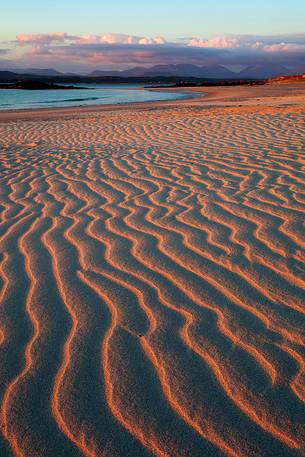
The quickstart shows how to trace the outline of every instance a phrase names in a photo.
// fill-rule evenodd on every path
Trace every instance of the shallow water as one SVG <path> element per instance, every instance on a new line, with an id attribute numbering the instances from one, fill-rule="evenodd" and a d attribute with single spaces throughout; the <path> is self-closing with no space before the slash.
<path id="1" fill-rule="evenodd" d="M 89 87 L 89 89 L 61 90 L 37 90 L 33 91 L 27 90 L 10 90 L 0 89 L 0 110 L 57 107 L 82 106 L 106 104 L 115 104 L 135 102 L 140 102 L 170 100 L 182 99 L 190 96 L 184 93 L 142 90 L 143 85 L 129 85 L 123 84 L 108 85 L 82 85 L 82 87 Z"/>

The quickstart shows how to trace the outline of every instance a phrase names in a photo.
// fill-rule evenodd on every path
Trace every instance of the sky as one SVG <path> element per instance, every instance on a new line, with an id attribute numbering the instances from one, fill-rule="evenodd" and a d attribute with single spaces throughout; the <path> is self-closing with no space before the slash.
<path id="1" fill-rule="evenodd" d="M 229 65 L 247 65 L 265 61 L 290 66 L 297 66 L 305 61 L 305 0 L 299 0 L 219 0 L 215 1 L 193 0 L 155 0 L 151 2 L 135 0 L 126 1 L 76 0 L 26 0 L 6 1 L 1 7 L 0 50 L 0 69 L 11 67 L 43 67 L 50 66 L 63 70 L 80 70 L 99 68 L 125 68 L 135 65 L 146 66 L 167 63 L 192 63 L 200 65 L 218 64 Z"/>

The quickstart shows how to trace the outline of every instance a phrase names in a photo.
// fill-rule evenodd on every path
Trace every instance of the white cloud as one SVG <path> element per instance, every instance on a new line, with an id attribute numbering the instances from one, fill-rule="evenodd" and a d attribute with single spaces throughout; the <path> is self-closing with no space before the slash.
<path id="1" fill-rule="evenodd" d="M 16 39 L 17 43 L 21 45 L 45 45 L 65 43 L 75 43 L 92 44 L 96 43 L 107 44 L 129 44 L 158 45 L 165 44 L 166 40 L 162 37 L 150 38 L 152 37 L 142 37 L 131 35 L 115 33 L 108 33 L 101 35 L 90 35 L 92 34 L 78 36 L 70 35 L 64 32 L 51 32 L 53 33 L 39 34 L 22 34 L 17 36 Z"/>
<path id="2" fill-rule="evenodd" d="M 265 52 L 304 52 L 305 48 L 305 37 L 303 33 L 299 35 L 293 35 L 285 37 L 280 36 L 278 37 L 272 37 L 240 35 L 234 36 L 225 36 L 215 37 L 208 39 L 193 38 L 188 42 L 188 46 L 193 47 L 216 49 L 232 50 L 236 49 L 243 50 L 255 50 Z"/>
<path id="3" fill-rule="evenodd" d="M 298 53 L 305 52 L 305 42 L 304 44 L 288 43 L 283 42 L 281 43 L 269 45 L 264 46 L 264 50 L 267 52 L 294 52 Z"/>
<path id="4" fill-rule="evenodd" d="M 39 34 L 21 34 L 16 37 L 16 41 L 20 44 L 33 44 L 37 43 L 42 44 L 50 44 L 54 42 L 62 43 L 66 41 L 69 37 L 69 35 L 63 32 L 51 32 L 53 33 Z"/>

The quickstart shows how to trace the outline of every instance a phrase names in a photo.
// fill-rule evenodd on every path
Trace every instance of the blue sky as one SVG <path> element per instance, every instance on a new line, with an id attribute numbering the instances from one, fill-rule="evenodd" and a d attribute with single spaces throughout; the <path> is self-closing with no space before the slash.
<path id="1" fill-rule="evenodd" d="M 172 1 L 164 0 L 143 1 L 137 0 L 130 1 L 72 0 L 21 0 L 3 2 L 1 6 L 1 23 L 0 36 L 1 40 L 13 39 L 17 34 L 26 33 L 40 33 L 58 31 L 63 31 L 73 34 L 99 34 L 107 32 L 116 32 L 137 35 L 161 35 L 169 39 L 174 40 L 180 37 L 199 36 L 208 37 L 213 35 L 234 34 L 271 34 L 303 32 L 305 21 L 305 0 L 253 0 L 249 1 L 233 0 L 219 0 L 213 1 L 195 0 L 191 1 L 181 0 Z"/>
<path id="2" fill-rule="evenodd" d="M 305 64 L 305 0 L 256 0 L 246 1 L 236 0 L 194 1 L 180 0 L 127 1 L 77 0 L 7 0 L 1 7 L 0 50 L 0 69 L 23 67 L 52 67 L 60 70 L 83 71 L 94 69 L 121 69 L 133 66 L 150 66 L 155 64 L 178 63 L 187 63 L 199 65 L 209 65 L 244 66 L 263 63 L 285 65 L 303 72 L 301 65 Z"/>

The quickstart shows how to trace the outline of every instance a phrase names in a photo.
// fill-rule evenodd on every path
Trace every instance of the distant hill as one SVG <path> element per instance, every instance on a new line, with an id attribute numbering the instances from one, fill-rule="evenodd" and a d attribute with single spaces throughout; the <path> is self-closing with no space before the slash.
<path id="1" fill-rule="evenodd" d="M 201 71 L 202 75 L 201 77 L 208 78 L 232 79 L 234 79 L 240 76 L 225 67 L 220 65 L 210 65 L 212 66 L 205 67 L 201 67 Z"/>
<path id="2" fill-rule="evenodd" d="M 249 66 L 243 70 L 239 73 L 239 77 L 246 78 L 268 79 L 282 75 L 288 74 L 289 70 L 285 67 L 280 65 L 274 64 L 256 64 L 258 65 Z"/>
<path id="3" fill-rule="evenodd" d="M 58 76 L 64 74 L 52 68 L 41 69 L 33 68 L 12 68 L 8 70 L 16 74 L 27 74 L 32 75 L 51 76 Z"/>
<path id="4" fill-rule="evenodd" d="M 13 72 L 9 71 L 0 71 L 0 81 L 5 82 L 13 82 L 18 80 L 19 76 L 19 75 Z"/>
<path id="5" fill-rule="evenodd" d="M 174 77 L 181 77 L 217 79 L 234 79 L 238 78 L 259 79 L 268 79 L 284 75 L 305 74 L 305 64 L 301 64 L 297 67 L 291 68 L 276 64 L 269 64 L 263 63 L 247 67 L 238 73 L 232 71 L 221 65 L 200 66 L 189 64 L 171 64 L 157 65 L 150 67 L 135 67 L 125 70 L 94 70 L 86 76 L 93 77 L 106 77 L 129 78 L 146 78 L 165 77 L 169 78 Z M 64 73 L 52 68 L 8 68 L 6 71 L 19 75 L 31 75 L 47 77 L 65 77 L 76 76 L 83 77 L 86 75 L 78 75 L 74 73 Z"/>
<path id="6" fill-rule="evenodd" d="M 292 69 L 280 65 L 272 64 L 261 64 L 250 66 L 238 73 L 232 71 L 221 65 L 199 66 L 187 64 L 167 65 L 156 65 L 150 68 L 140 67 L 136 67 L 126 70 L 120 70 L 116 71 L 108 70 L 96 70 L 87 75 L 79 75 L 71 73 L 61 73 L 51 68 L 46 69 L 19 69 L 15 71 L 0 71 L 0 82 L 5 83 L 12 83 L 20 81 L 31 80 L 41 81 L 51 83 L 82 83 L 86 84 L 95 83 L 134 83 L 157 84 L 181 84 L 213 82 L 213 83 L 229 81 L 264 81 L 285 76 L 293 76 L 298 74 L 299 79 L 305 72 L 305 65 L 301 65 Z M 26 71 L 26 73 L 21 73 L 22 70 Z"/>
<path id="7" fill-rule="evenodd" d="M 137 67 L 126 70 L 118 71 L 114 71 L 96 70 L 89 74 L 92 76 L 109 76 L 132 77 L 153 77 L 157 76 L 168 77 L 183 77 L 206 78 L 229 78 L 236 78 L 236 73 L 235 73 L 220 65 L 206 66 L 202 66 L 202 67 L 190 64 L 168 64 L 166 65 L 156 65 L 149 68 L 141 67 Z"/>
<path id="8" fill-rule="evenodd" d="M 246 68 L 239 72 L 234 72 L 221 65 L 200 66 L 189 64 L 178 64 L 156 65 L 149 68 L 141 67 L 136 67 L 126 70 L 117 71 L 105 70 L 96 70 L 89 74 L 92 76 L 102 76 L 125 77 L 177 77 L 186 78 L 188 77 L 206 79 L 234 79 L 238 78 L 243 80 L 246 79 L 259 79 L 263 80 L 284 75 L 291 75 L 305 72 L 305 64 L 294 68 L 288 68 L 283 65 L 262 63 L 246 67 Z"/>

